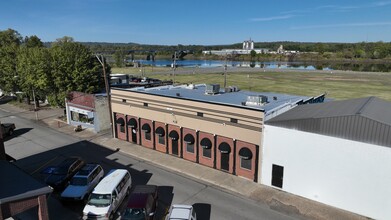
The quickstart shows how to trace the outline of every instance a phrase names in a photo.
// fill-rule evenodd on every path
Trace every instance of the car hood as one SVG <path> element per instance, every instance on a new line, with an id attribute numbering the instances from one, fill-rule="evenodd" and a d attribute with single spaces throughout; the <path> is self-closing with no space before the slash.
<path id="1" fill-rule="evenodd" d="M 77 198 L 81 198 L 82 197 L 86 194 L 88 187 L 89 186 L 80 186 L 70 185 L 62 192 L 61 197 Z"/>
<path id="2" fill-rule="evenodd" d="M 92 205 L 86 204 L 83 210 L 83 214 L 86 215 L 106 215 L 104 214 L 108 213 L 110 206 L 101 207 L 97 207 Z"/>

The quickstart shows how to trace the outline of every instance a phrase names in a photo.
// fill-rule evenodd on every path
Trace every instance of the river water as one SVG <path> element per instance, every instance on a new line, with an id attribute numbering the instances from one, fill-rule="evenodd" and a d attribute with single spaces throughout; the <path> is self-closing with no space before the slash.
<path id="1" fill-rule="evenodd" d="M 227 64 L 227 67 L 243 67 L 254 68 L 277 69 L 287 69 L 310 70 L 339 70 L 371 72 L 391 72 L 391 63 L 326 63 L 304 62 L 281 62 L 273 61 L 269 62 L 265 62 L 235 61 L 227 61 L 227 62 L 220 60 L 176 60 L 176 65 L 180 67 L 191 68 L 206 68 L 223 67 Z M 157 60 L 153 61 L 149 60 L 135 60 L 143 65 L 154 66 L 158 67 L 165 66 L 169 67 L 173 65 L 173 60 Z"/>

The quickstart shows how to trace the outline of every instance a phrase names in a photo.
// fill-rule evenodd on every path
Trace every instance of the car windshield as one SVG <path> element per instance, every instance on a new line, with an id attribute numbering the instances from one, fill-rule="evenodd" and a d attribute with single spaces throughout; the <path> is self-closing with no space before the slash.
<path id="1" fill-rule="evenodd" d="M 146 216 L 145 211 L 144 209 L 137 209 L 127 208 L 124 213 L 122 217 L 122 219 L 134 220 L 139 219 L 145 219 Z"/>
<path id="2" fill-rule="evenodd" d="M 88 202 L 88 205 L 90 205 L 98 207 L 102 207 L 109 206 L 111 203 L 111 194 L 96 194 L 92 193 L 90 198 Z"/>
<path id="3" fill-rule="evenodd" d="M 87 178 L 83 177 L 73 177 L 71 180 L 70 185 L 79 186 L 83 186 L 88 185 L 88 183 Z"/>

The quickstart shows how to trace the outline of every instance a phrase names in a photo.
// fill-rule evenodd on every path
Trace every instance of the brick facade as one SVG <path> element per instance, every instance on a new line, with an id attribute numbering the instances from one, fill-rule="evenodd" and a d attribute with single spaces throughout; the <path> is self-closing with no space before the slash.
<path id="1" fill-rule="evenodd" d="M 116 133 L 117 134 L 117 138 L 123 140 L 127 141 L 127 136 L 125 127 L 126 123 L 126 118 L 124 114 L 117 114 L 119 113 L 115 114 L 115 121 L 114 121 Z M 124 123 L 124 125 L 123 126 L 117 122 L 121 120 L 119 119 L 122 119 Z M 121 128 L 122 126 L 122 130 Z"/>
<path id="2" fill-rule="evenodd" d="M 257 146 L 253 144 L 248 143 L 241 141 L 236 141 L 236 153 L 235 151 L 236 159 L 236 175 L 244 177 L 255 181 L 256 171 L 256 166 L 257 150 Z M 251 152 L 252 153 L 251 164 L 251 170 L 247 169 L 241 167 L 241 158 L 239 155 L 239 151 L 244 147 L 248 148 Z"/>
<path id="3" fill-rule="evenodd" d="M 167 133 L 166 124 L 161 122 L 155 122 L 155 149 L 158 151 L 165 153 L 167 152 L 167 138 L 168 134 Z M 156 129 L 160 128 L 159 127 L 163 129 L 165 134 L 160 137 L 157 133 L 156 135 Z M 164 141 L 164 145 L 163 143 L 159 143 L 159 138 L 160 138 Z"/>
<path id="4" fill-rule="evenodd" d="M 198 145 L 197 136 L 197 132 L 194 130 L 186 128 L 183 128 L 182 131 L 182 146 L 183 158 L 190 161 L 197 162 L 197 157 L 198 149 L 197 151 Z M 194 152 L 189 152 L 187 148 L 187 144 L 184 140 L 184 139 L 186 135 L 192 135 L 193 139 L 194 137 L 194 143 L 191 145 L 193 146 L 192 148 Z"/>
<path id="5" fill-rule="evenodd" d="M 256 181 L 258 175 L 259 157 L 259 146 L 262 142 L 263 132 L 263 125 L 265 114 L 264 110 L 243 106 L 238 106 L 226 103 L 212 101 L 207 98 L 193 99 L 191 94 L 187 99 L 187 93 L 192 93 L 204 95 L 203 91 L 195 89 L 204 87 L 196 84 L 192 89 L 185 87 L 172 88 L 176 92 L 176 96 L 172 96 L 165 89 L 149 90 L 131 90 L 116 88 L 111 89 L 111 102 L 113 114 L 118 113 L 138 118 L 138 136 L 140 140 L 139 145 L 197 163 Z M 152 140 L 146 140 L 142 127 L 148 121 L 146 129 L 152 131 L 146 136 Z M 126 140 L 132 143 L 129 127 Z M 165 134 L 165 139 L 156 133 Z M 224 146 L 220 151 L 219 145 Z M 182 88 L 185 93 L 181 95 Z M 239 148 L 235 149 L 238 142 Z M 194 145 L 188 143 L 194 141 Z M 240 151 L 242 158 L 238 156 Z"/>
<path id="6" fill-rule="evenodd" d="M 178 140 L 176 140 L 178 147 L 178 154 L 176 155 L 173 151 L 173 143 L 176 141 L 169 137 L 168 138 L 168 144 L 167 142 L 168 149 L 168 153 L 176 156 L 181 157 L 182 153 L 181 149 L 182 149 L 181 145 L 182 139 L 181 135 L 181 131 L 180 127 L 172 125 L 168 125 L 168 129 L 167 134 L 169 135 L 171 131 L 176 131 L 178 134 Z"/>
<path id="7" fill-rule="evenodd" d="M 230 146 L 229 159 L 229 169 L 223 171 L 231 173 L 251 180 L 256 181 L 257 174 L 258 154 L 259 150 L 257 145 L 238 140 L 236 141 L 227 137 L 218 136 L 200 131 L 198 132 L 192 129 L 179 127 L 174 125 L 167 125 L 162 122 L 155 122 L 145 119 L 139 119 L 133 116 L 126 116 L 122 114 L 116 114 L 116 119 L 123 118 L 127 126 L 126 132 L 120 132 L 120 125 L 116 125 L 116 132 L 118 139 L 132 141 L 132 136 L 133 128 L 136 132 L 135 136 L 137 139 L 136 144 L 140 144 L 145 147 L 156 150 L 163 153 L 167 153 L 173 155 L 213 168 L 220 170 L 222 170 L 221 163 L 222 153 L 219 149 L 220 144 L 224 142 Z M 252 152 L 251 163 L 251 169 L 241 167 L 241 158 L 239 155 L 239 151 L 243 148 L 247 148 Z M 170 131 L 176 131 L 178 134 L 178 155 L 174 154 L 172 146 L 173 140 L 169 136 Z M 194 140 L 194 153 L 188 152 L 187 144 L 184 140 L 185 136 L 189 134 L 193 136 Z M 211 147 L 209 153 L 210 157 L 204 156 L 204 149 L 201 145 L 201 141 L 205 138 L 209 139 L 211 143 Z M 160 127 L 164 130 L 164 144 L 159 143 L 159 135 L 156 134 L 156 129 Z M 150 127 L 150 132 L 151 140 L 147 140 L 145 136 L 146 132 L 141 129 L 144 124 L 148 124 Z M 128 120 L 133 119 L 137 122 L 135 128 L 128 126 Z"/>
<path id="8" fill-rule="evenodd" d="M 47 204 L 46 199 L 46 195 L 41 195 L 39 196 L 12 202 L 1 204 L 1 205 L 0 219 L 5 219 L 33 208 L 38 206 L 38 219 L 41 220 L 49 220 Z"/>
<path id="9" fill-rule="evenodd" d="M 224 143 L 223 142 L 227 143 L 230 147 L 230 152 L 228 153 L 229 157 L 229 167 L 227 171 L 226 170 L 222 170 L 225 171 L 233 174 L 234 172 L 234 156 L 235 152 L 234 148 L 233 139 L 225 137 L 219 136 L 217 136 L 216 143 L 216 169 L 217 169 L 222 171 L 221 162 L 222 154 L 219 149 L 220 144 Z"/>
<path id="10" fill-rule="evenodd" d="M 126 116 L 127 134 L 128 138 L 127 140 L 132 143 L 140 144 L 139 132 L 141 131 L 140 124 L 139 126 L 138 118 L 133 116 L 128 115 Z M 136 122 L 136 125 L 133 127 L 132 128 L 128 122 L 132 119 Z"/>
<path id="11" fill-rule="evenodd" d="M 214 135 L 209 133 L 201 132 L 200 130 L 199 134 L 198 143 L 199 146 L 198 151 L 199 159 L 199 163 L 209 167 L 215 168 L 215 144 Z M 201 143 L 202 139 L 205 139 L 203 138 L 208 138 L 211 142 L 211 150 L 210 148 L 211 157 L 205 157 L 203 154 L 203 152 L 204 148 L 202 148 Z"/>
<path id="12" fill-rule="evenodd" d="M 151 120 L 144 119 L 140 119 L 140 123 L 141 141 L 141 145 L 148 148 L 153 149 L 154 149 L 154 137 L 155 131 L 154 133 L 154 128 L 153 124 Z M 149 133 L 145 131 L 142 129 L 144 125 L 149 125 L 150 130 Z M 150 140 L 146 139 L 147 134 L 148 135 L 150 135 Z"/>

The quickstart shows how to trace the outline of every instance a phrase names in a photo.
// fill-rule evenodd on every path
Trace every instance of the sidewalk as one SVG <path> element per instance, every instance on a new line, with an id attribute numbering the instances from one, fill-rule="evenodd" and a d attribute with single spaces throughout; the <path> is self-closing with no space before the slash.
<path id="1" fill-rule="evenodd" d="M 336 208 L 266 186 L 226 173 L 179 158 L 175 157 L 134 144 L 116 139 L 111 137 L 111 131 L 102 132 L 97 134 L 87 129 L 80 132 L 74 132 L 74 127 L 61 122 L 58 117 L 63 115 L 63 109 L 47 109 L 36 112 L 24 110 L 8 104 L 1 104 L 0 109 L 8 112 L 12 115 L 16 115 L 28 119 L 57 130 L 103 146 L 114 150 L 118 149 L 122 152 L 150 163 L 191 177 L 197 180 L 201 180 L 212 186 L 218 187 L 225 191 L 236 193 L 242 196 L 267 205 L 272 209 L 290 216 L 297 217 L 303 219 L 318 219 L 322 220 L 335 219 L 368 219 L 359 215 Z M 38 114 L 38 120 L 35 119 Z"/>

